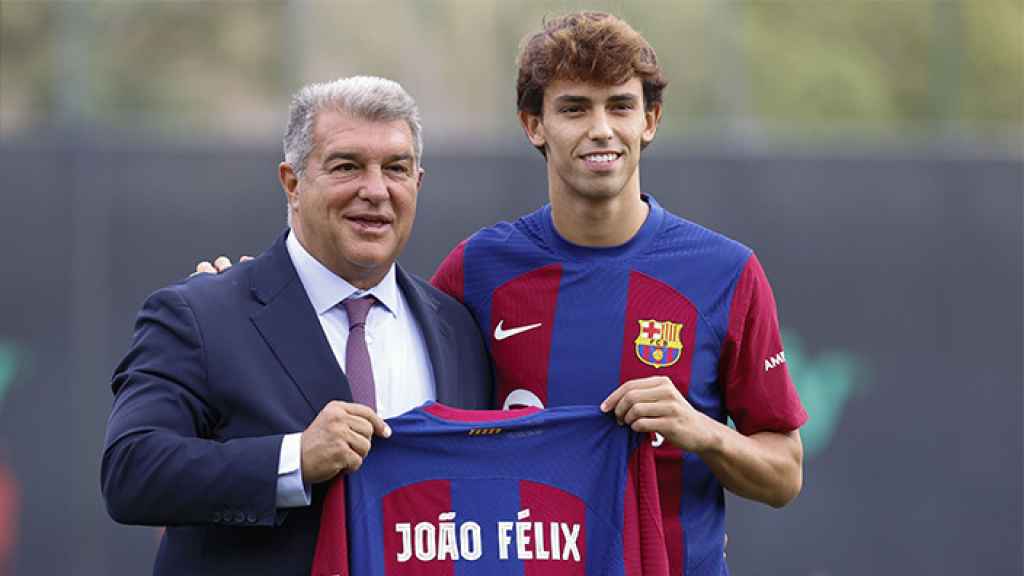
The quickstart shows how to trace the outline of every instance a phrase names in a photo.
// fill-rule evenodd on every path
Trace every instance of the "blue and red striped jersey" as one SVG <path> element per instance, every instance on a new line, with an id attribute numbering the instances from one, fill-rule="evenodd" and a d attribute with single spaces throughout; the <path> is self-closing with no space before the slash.
<path id="1" fill-rule="evenodd" d="M 648 436 L 635 433 L 595 407 L 567 407 L 542 411 L 534 408 L 506 411 L 467 411 L 430 403 L 387 421 L 394 432 L 389 439 L 377 439 L 360 469 L 328 488 L 313 567 L 313 576 L 355 575 L 362 576 L 446 576 L 495 575 L 550 576 L 558 575 L 665 576 L 669 570 L 660 523 L 653 453 Z"/>
<path id="2" fill-rule="evenodd" d="M 665 211 L 652 197 L 643 196 L 651 209 L 643 225 L 630 241 L 618 247 L 592 248 L 572 244 L 561 237 L 553 227 L 550 204 L 511 223 L 505 222 L 481 230 L 455 247 L 431 278 L 434 285 L 466 304 L 486 335 L 495 370 L 498 402 L 503 406 L 528 405 L 549 407 L 598 403 L 625 380 L 666 375 L 694 407 L 723 423 L 730 416 L 740 432 L 791 431 L 802 425 L 807 417 L 787 372 L 773 294 L 756 256 L 744 245 Z M 728 574 L 723 557 L 724 499 L 721 485 L 700 458 L 666 445 L 656 448 L 657 471 L 666 540 L 673 575 Z"/>

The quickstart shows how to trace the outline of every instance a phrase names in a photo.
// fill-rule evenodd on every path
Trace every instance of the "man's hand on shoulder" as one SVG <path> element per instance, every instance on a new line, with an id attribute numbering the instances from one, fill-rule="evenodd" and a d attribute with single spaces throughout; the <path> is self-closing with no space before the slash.
<path id="1" fill-rule="evenodd" d="M 232 261 L 227 257 L 222 255 L 215 259 L 212 263 L 208 261 L 202 261 L 197 264 L 194 272 L 189 276 L 194 276 L 202 273 L 217 274 L 225 271 L 232 267 Z M 242 256 L 239 261 L 243 262 L 254 259 L 251 256 Z"/>
<path id="2" fill-rule="evenodd" d="M 313 484 L 329 480 L 341 472 L 351 472 L 358 470 L 371 447 L 371 439 L 375 435 L 387 438 L 392 432 L 383 419 L 370 408 L 360 404 L 332 401 L 322 410 L 301 436 L 301 466 L 303 482 Z"/>

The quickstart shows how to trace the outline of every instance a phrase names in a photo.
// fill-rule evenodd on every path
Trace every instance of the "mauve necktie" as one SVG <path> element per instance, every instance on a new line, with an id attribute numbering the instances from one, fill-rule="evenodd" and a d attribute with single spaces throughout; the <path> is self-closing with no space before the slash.
<path id="1" fill-rule="evenodd" d="M 342 303 L 347 312 L 349 323 L 349 334 L 346 346 L 346 374 L 351 390 L 354 401 L 368 406 L 376 410 L 374 382 L 371 361 L 365 339 L 365 325 L 367 316 L 370 309 L 377 300 L 372 296 L 345 299 Z"/>

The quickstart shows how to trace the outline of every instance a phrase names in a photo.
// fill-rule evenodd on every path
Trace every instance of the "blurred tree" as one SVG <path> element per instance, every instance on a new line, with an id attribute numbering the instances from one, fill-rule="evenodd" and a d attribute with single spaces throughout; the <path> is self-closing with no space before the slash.
<path id="1" fill-rule="evenodd" d="M 931 4 L 920 2 L 875 2 L 843 1 L 823 3 L 781 2 L 744 4 L 745 50 L 749 58 L 752 81 L 752 100 L 757 117 L 791 130 L 829 132 L 838 127 L 901 130 L 926 128 L 930 113 L 928 74 Z"/>
<path id="2" fill-rule="evenodd" d="M 33 124 L 41 123 L 40 119 L 52 117 L 54 109 L 54 72 L 52 68 L 55 61 L 56 35 L 53 5 L 44 3 L 15 3 L 0 2 L 0 135 L 26 130 Z"/>
<path id="3" fill-rule="evenodd" d="M 0 10 L 0 134 L 22 133 L 43 125 L 70 121 L 58 114 L 72 110 L 78 124 L 147 133 L 244 139 L 279 136 L 284 98 L 302 83 L 360 73 L 398 77 L 420 101 L 432 144 L 459 146 L 483 141 L 502 142 L 519 133 L 514 112 L 514 57 L 522 35 L 539 29 L 544 19 L 576 9 L 606 9 L 622 16 L 650 39 L 670 80 L 662 137 L 715 138 L 732 126 L 774 138 L 841 141 L 864 134 L 917 140 L 940 134 L 1018 143 L 1024 119 L 1024 8 L 1018 0 L 828 1 L 650 0 L 646 2 L 550 0 L 520 2 L 439 0 L 224 2 L 2 1 Z"/>
<path id="4" fill-rule="evenodd" d="M 965 120 L 984 130 L 1003 132 L 1017 131 L 1018 137 L 1024 124 L 1024 3 L 1013 0 L 993 0 L 989 2 L 963 2 L 964 48 L 962 82 L 962 108 L 960 112 Z"/>
<path id="5" fill-rule="evenodd" d="M 94 74 L 102 81 L 96 82 L 97 122 L 117 126 L 176 132 L 190 132 L 204 128 L 230 132 L 245 136 L 264 131 L 264 122 L 275 109 L 271 102 L 282 93 L 283 61 L 280 3 L 218 2 L 211 3 L 169 2 L 124 3 L 103 2 L 91 4 L 96 34 L 87 49 L 91 50 Z"/>

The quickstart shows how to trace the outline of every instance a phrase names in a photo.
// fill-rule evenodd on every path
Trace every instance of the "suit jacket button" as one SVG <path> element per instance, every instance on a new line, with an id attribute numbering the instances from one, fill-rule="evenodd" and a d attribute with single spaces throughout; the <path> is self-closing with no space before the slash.
<path id="1" fill-rule="evenodd" d="M 220 523 L 222 520 L 222 516 L 220 512 L 216 511 L 212 513 L 211 518 L 212 522 L 216 523 Z"/>
<path id="2" fill-rule="evenodd" d="M 257 521 L 257 517 L 250 513 L 251 514 L 247 514 L 246 519 L 247 522 L 251 524 L 255 524 Z"/>
<path id="3" fill-rule="evenodd" d="M 245 522 L 246 517 L 244 513 L 241 511 L 236 511 L 234 517 L 234 521 L 237 523 L 241 523 Z"/>

